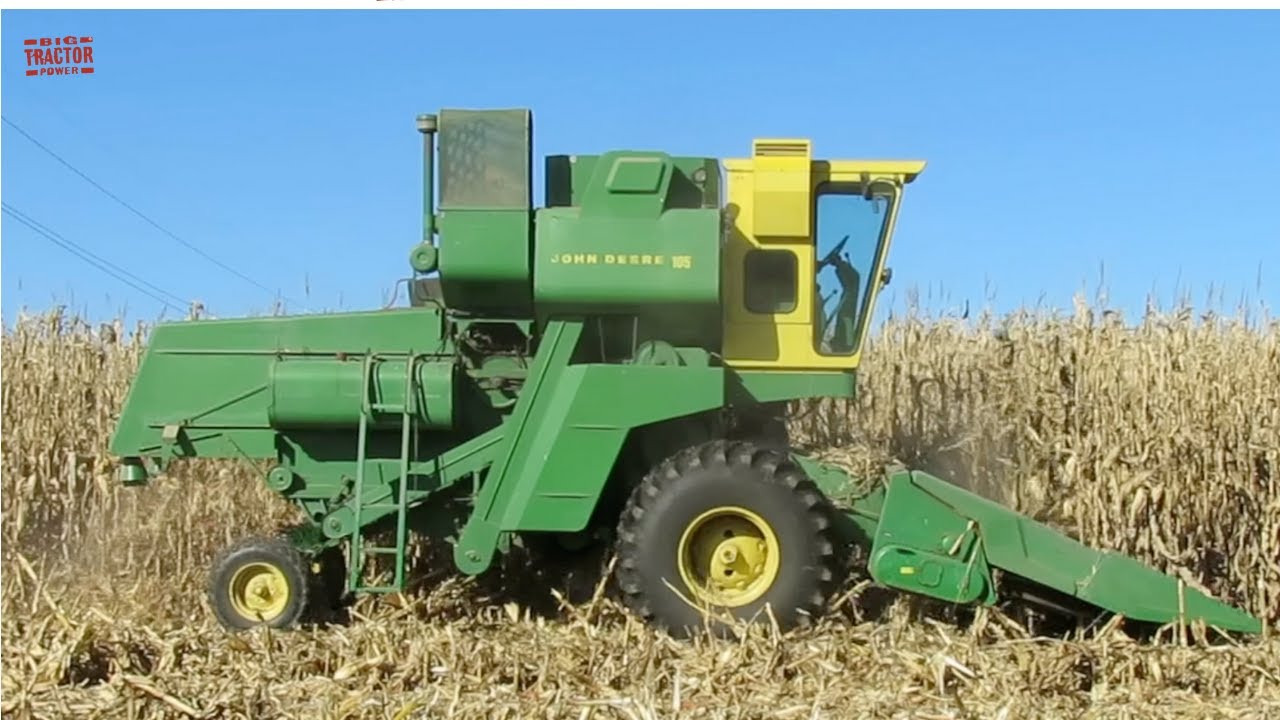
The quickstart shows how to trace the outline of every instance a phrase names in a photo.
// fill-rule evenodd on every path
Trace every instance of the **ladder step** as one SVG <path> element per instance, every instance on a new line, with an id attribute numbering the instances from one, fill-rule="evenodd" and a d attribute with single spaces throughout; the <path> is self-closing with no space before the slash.
<path id="1" fill-rule="evenodd" d="M 403 402 L 376 402 L 368 390 L 374 367 L 374 355 L 365 357 L 364 370 L 364 386 L 357 444 L 357 464 L 354 491 L 356 522 L 351 535 L 352 560 L 348 578 L 348 586 L 351 590 L 375 593 L 399 592 L 403 589 L 407 540 L 406 518 L 408 510 L 409 468 L 411 461 L 411 438 L 417 426 L 415 390 L 417 386 L 413 361 L 406 364 L 405 393 Z M 369 434 L 375 415 L 394 414 L 402 416 L 399 486 L 389 497 L 384 495 L 372 502 L 367 502 L 364 493 L 366 489 Z M 361 513 L 390 514 L 396 519 L 395 545 L 368 545 L 363 537 L 364 523 Z M 395 581 L 389 585 L 363 583 L 361 575 L 370 556 L 390 556 L 395 558 Z"/>
<path id="2" fill-rule="evenodd" d="M 398 548 L 393 546 L 364 546 L 363 551 L 372 555 L 393 555 L 399 552 Z"/>

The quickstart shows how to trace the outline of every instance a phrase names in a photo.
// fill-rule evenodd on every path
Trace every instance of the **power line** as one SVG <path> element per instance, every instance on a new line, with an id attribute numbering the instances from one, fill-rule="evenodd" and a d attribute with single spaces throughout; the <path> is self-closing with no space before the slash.
<path id="1" fill-rule="evenodd" d="M 230 273 L 270 294 L 275 295 L 275 291 L 210 255 L 195 245 L 185 240 L 161 225 L 101 185 L 34 137 L 7 117 L 0 116 L 0 120 L 9 125 L 40 149 L 104 194 L 161 232 L 199 255 Z M 301 305 L 289 297 L 281 295 L 280 297 L 289 302 Z"/>
<path id="2" fill-rule="evenodd" d="M 143 284 L 155 292 L 165 296 L 184 306 L 190 305 L 192 301 L 169 292 L 138 276 L 87 249 L 83 246 L 65 237 L 9 203 L 0 201 L 0 205 L 12 216 L 21 221 L 28 223 L 28 227 L 35 226 L 36 231 L 44 231 L 54 243 L 71 246 L 68 251 L 79 255 L 88 262 L 97 264 L 108 267 L 121 274 L 126 275 L 139 283 Z M 84 254 L 90 257 L 85 259 Z"/>
<path id="3" fill-rule="evenodd" d="M 54 232 L 7 203 L 1 203 L 3 212 L 43 237 L 98 269 L 108 274 L 167 307 L 182 311 L 187 310 L 181 305 L 189 302 L 168 292 L 96 255 L 79 245 Z M 181 304 L 175 304 L 166 299 L 165 296 L 176 301 Z"/>

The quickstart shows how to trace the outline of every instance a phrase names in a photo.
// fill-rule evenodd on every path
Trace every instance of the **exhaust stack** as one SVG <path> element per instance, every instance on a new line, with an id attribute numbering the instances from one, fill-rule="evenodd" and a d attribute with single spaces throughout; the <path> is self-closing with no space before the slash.
<path id="1" fill-rule="evenodd" d="M 417 130 L 423 135 L 423 234 L 421 243 L 414 248 L 410 256 L 410 265 L 417 273 L 429 273 L 437 268 L 438 254 L 434 243 L 435 229 L 434 194 L 434 141 L 438 125 L 437 116 L 432 114 L 421 114 L 416 117 Z"/>

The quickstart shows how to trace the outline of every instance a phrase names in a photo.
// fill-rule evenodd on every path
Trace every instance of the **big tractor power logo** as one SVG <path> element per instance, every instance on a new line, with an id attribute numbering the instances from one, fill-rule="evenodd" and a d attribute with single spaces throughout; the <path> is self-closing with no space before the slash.
<path id="1" fill-rule="evenodd" d="M 85 75 L 94 73 L 92 37 L 68 35 L 60 37 L 29 38 L 24 40 L 24 51 L 27 63 L 26 76 L 37 76 Z"/>

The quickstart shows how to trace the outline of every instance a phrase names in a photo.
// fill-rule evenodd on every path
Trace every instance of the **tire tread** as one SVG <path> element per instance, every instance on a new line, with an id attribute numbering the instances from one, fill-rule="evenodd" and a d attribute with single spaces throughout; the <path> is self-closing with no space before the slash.
<path id="1" fill-rule="evenodd" d="M 207 597 L 220 622 L 230 629 L 243 629 L 239 626 L 230 626 L 218 610 L 222 605 L 214 579 L 221 575 L 223 568 L 234 560 L 235 556 L 244 552 L 257 551 L 267 553 L 302 580 L 296 588 L 291 587 L 289 591 L 299 597 L 294 604 L 297 609 L 280 616 L 287 620 L 281 623 L 279 619 L 266 624 L 275 627 L 283 627 L 295 624 L 305 619 L 311 607 L 312 583 L 310 568 L 304 555 L 295 548 L 287 538 L 279 535 L 273 536 L 254 535 L 240 539 L 219 551 L 213 560 L 210 581 L 207 588 Z"/>
<path id="2" fill-rule="evenodd" d="M 618 524 L 616 551 L 618 561 L 615 572 L 617 586 L 625 607 L 645 621 L 654 621 L 653 604 L 646 594 L 636 558 L 643 554 L 641 525 L 657 500 L 683 481 L 690 471 L 719 464 L 753 468 L 768 482 L 790 489 L 804 507 L 808 525 L 816 540 L 818 569 L 815 589 L 795 612 L 796 625 L 809 625 L 821 615 L 835 590 L 841 567 L 835 553 L 836 542 L 833 534 L 832 507 L 818 488 L 783 451 L 759 447 L 749 442 L 719 439 L 707 442 L 684 449 L 669 457 L 650 470 L 633 489 Z"/>

